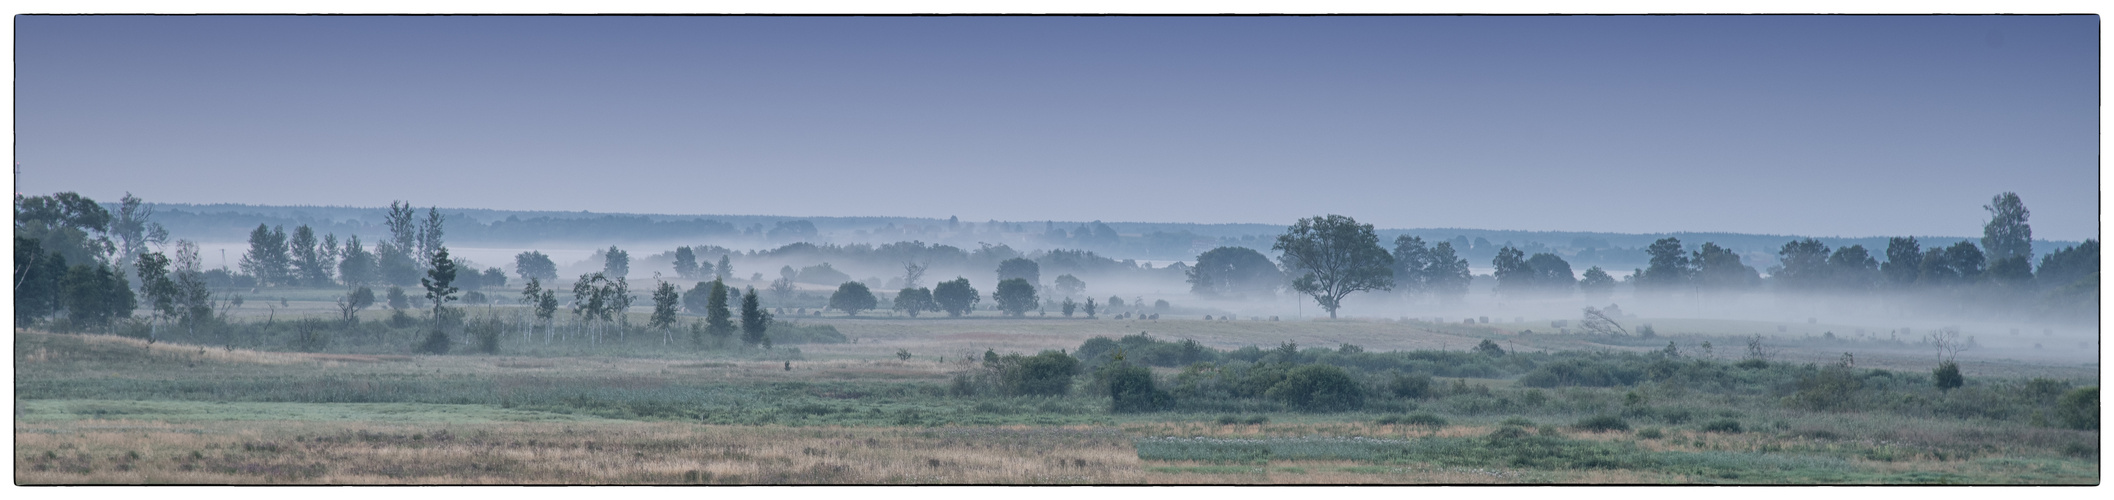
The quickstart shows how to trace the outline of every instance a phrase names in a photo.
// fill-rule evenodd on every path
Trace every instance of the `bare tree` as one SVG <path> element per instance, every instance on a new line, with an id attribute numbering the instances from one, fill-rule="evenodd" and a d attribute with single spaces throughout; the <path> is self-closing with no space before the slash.
<path id="1" fill-rule="evenodd" d="M 919 288 L 921 283 L 921 279 L 930 264 L 925 264 L 913 262 L 904 262 L 904 268 L 905 274 L 903 288 Z"/>
<path id="2" fill-rule="evenodd" d="M 1581 330 L 1590 335 L 1629 336 L 1630 332 L 1602 311 L 1592 307 L 1586 307 L 1583 311 L 1584 316 L 1580 323 Z"/>
<path id="3" fill-rule="evenodd" d="M 1959 352 L 1967 350 L 1968 346 L 1962 342 L 1960 328 L 1949 326 L 1927 333 L 1924 340 L 1933 347 L 1940 362 L 1953 361 Z"/>

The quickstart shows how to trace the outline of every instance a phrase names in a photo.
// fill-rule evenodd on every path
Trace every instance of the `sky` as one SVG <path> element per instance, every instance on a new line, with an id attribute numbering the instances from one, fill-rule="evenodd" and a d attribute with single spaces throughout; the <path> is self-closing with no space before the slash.
<path id="1" fill-rule="evenodd" d="M 1632 232 L 1712 231 L 1818 236 L 1979 236 L 1991 196 L 2016 191 L 2030 209 L 2036 238 L 2075 241 L 2098 236 L 2099 18 L 2087 16 L 1071 17 L 253 17 L 15 16 L 15 148 L 20 194 L 74 191 L 108 202 L 129 192 L 152 202 L 383 206 L 394 200 L 445 207 L 647 213 L 937 217 L 965 219 L 1289 224 L 1302 217 L 1340 213 L 1382 227 Z"/>

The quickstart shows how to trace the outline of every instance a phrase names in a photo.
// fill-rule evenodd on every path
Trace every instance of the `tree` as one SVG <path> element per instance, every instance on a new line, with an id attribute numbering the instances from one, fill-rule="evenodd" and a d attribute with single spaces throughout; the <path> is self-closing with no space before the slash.
<path id="1" fill-rule="evenodd" d="M 1380 245 L 1371 225 L 1357 223 L 1353 218 L 1332 214 L 1321 217 L 1303 218 L 1278 237 L 1272 249 L 1283 253 L 1286 269 L 1297 276 L 1292 283 L 1292 289 L 1312 296 L 1334 319 L 1345 295 L 1359 291 L 1388 290 L 1393 284 L 1392 270 L 1393 259 Z"/>
<path id="2" fill-rule="evenodd" d="M 685 278 L 695 278 L 698 274 L 698 267 L 695 254 L 690 247 L 684 246 L 680 246 L 675 249 L 673 268 L 678 277 Z"/>
<path id="3" fill-rule="evenodd" d="M 1325 412 L 1355 410 L 1362 408 L 1365 398 L 1363 385 L 1342 368 L 1327 364 L 1308 364 L 1298 366 L 1287 371 L 1283 379 L 1266 390 L 1264 396 L 1283 403 L 1291 408 L 1303 411 Z"/>
<path id="4" fill-rule="evenodd" d="M 1616 281 L 1598 266 L 1594 266 L 1583 272 L 1583 278 L 1579 282 L 1578 286 L 1581 293 L 1588 301 L 1595 301 L 1603 300 L 1611 295 Z"/>
<path id="5" fill-rule="evenodd" d="M 1009 279 L 1023 279 L 1031 286 L 1039 285 L 1039 264 L 1032 260 L 1016 257 L 1001 262 L 997 270 L 998 280 L 1002 282 Z"/>
<path id="6" fill-rule="evenodd" d="M 1560 257 L 1551 253 L 1538 253 L 1527 259 L 1525 263 L 1531 271 L 1533 287 L 1540 292 L 1560 296 L 1568 296 L 1578 281 L 1573 277 L 1570 265 Z"/>
<path id="7" fill-rule="evenodd" d="M 215 319 L 212 294 L 203 277 L 201 260 L 198 247 L 195 243 L 188 240 L 180 240 L 176 242 L 177 252 L 172 264 L 177 288 L 178 323 L 195 337 L 198 328 Z"/>
<path id="8" fill-rule="evenodd" d="M 1984 225 L 1984 235 L 1981 239 L 1982 248 L 1987 254 L 1987 258 L 1990 263 L 2012 258 L 2031 258 L 2031 226 L 2026 222 L 2031 215 L 2015 192 L 2005 192 L 1993 197 L 1990 205 L 1984 205 L 1984 209 L 1990 212 L 1992 218 Z"/>
<path id="9" fill-rule="evenodd" d="M 346 295 L 339 297 L 337 301 L 343 320 L 348 323 L 356 323 L 358 319 L 357 315 L 362 310 L 373 305 L 375 301 L 375 293 L 368 287 L 361 285 Z"/>
<path id="10" fill-rule="evenodd" d="M 1083 293 L 1086 286 L 1084 282 L 1071 274 L 1064 274 L 1057 277 L 1054 282 L 1055 290 L 1057 294 L 1067 297 Z"/>
<path id="11" fill-rule="evenodd" d="M 948 313 L 950 317 L 958 317 L 970 312 L 981 298 L 979 292 L 972 287 L 967 279 L 959 277 L 955 280 L 942 282 L 933 288 L 933 298 L 940 308 Z"/>
<path id="12" fill-rule="evenodd" d="M 780 304 L 788 302 L 796 290 L 792 280 L 787 278 L 781 278 L 770 283 L 768 289 Z"/>
<path id="13" fill-rule="evenodd" d="M 922 277 L 930 264 L 923 264 L 915 262 L 904 262 L 904 269 L 905 272 L 904 277 L 903 286 L 907 288 L 918 288 L 921 283 Z"/>
<path id="14" fill-rule="evenodd" d="M 270 286 L 290 284 L 291 275 L 289 271 L 290 259 L 284 231 L 261 224 L 249 235 L 249 249 L 239 262 L 240 269 L 245 273 L 256 278 L 260 286 Z"/>
<path id="15" fill-rule="evenodd" d="M 1525 262 L 1524 253 L 1508 244 L 1499 249 L 1493 260 L 1493 276 L 1497 282 L 1495 289 L 1498 293 L 1510 296 L 1519 295 L 1532 288 L 1533 274 L 1532 268 Z"/>
<path id="16" fill-rule="evenodd" d="M 514 269 L 516 274 L 525 280 L 530 279 L 553 280 L 557 279 L 557 268 L 549 256 L 537 251 L 528 251 L 516 255 Z"/>
<path id="17" fill-rule="evenodd" d="M 655 308 L 649 318 L 649 328 L 660 329 L 664 331 L 664 344 L 672 342 L 667 329 L 675 324 L 677 304 L 680 297 L 674 284 L 661 281 L 652 296 Z"/>
<path id="18" fill-rule="evenodd" d="M 1187 282 L 1191 284 L 1191 292 L 1202 297 L 1241 299 L 1258 298 L 1265 299 L 1274 297 L 1276 290 L 1284 281 L 1283 272 L 1263 254 L 1247 247 L 1218 247 L 1199 255 L 1196 259 L 1196 265 L 1185 271 Z"/>
<path id="19" fill-rule="evenodd" d="M 1078 306 L 1071 298 L 1067 297 L 1061 302 L 1061 311 L 1063 316 L 1068 318 L 1072 317 Z"/>
<path id="20" fill-rule="evenodd" d="M 71 192 L 62 192 L 51 196 L 17 197 L 15 216 L 16 235 L 38 241 L 44 252 L 59 254 L 68 263 L 81 264 L 106 262 L 109 254 L 115 249 L 108 237 L 112 217 L 102 206 L 93 200 Z M 56 274 L 63 274 L 67 268 L 59 267 Z"/>
<path id="21" fill-rule="evenodd" d="M 1001 311 L 1016 317 L 1023 317 L 1026 311 L 1036 308 L 1039 302 L 1036 296 L 1034 286 L 1024 278 L 1011 278 L 1000 281 L 992 296 Z"/>
<path id="22" fill-rule="evenodd" d="M 1395 240 L 1395 248 L 1392 254 L 1394 261 L 1393 270 L 1396 290 L 1412 296 L 1427 290 L 1427 273 L 1433 264 L 1431 253 L 1421 238 L 1407 235 L 1399 235 Z"/>
<path id="23" fill-rule="evenodd" d="M 1829 248 L 1818 240 L 1807 238 L 1786 243 L 1778 252 L 1780 263 L 1771 268 L 1771 279 L 1776 282 L 1780 291 L 1791 291 L 1810 292 L 1824 289 L 1831 280 L 1827 260 L 1830 254 Z"/>
<path id="24" fill-rule="evenodd" d="M 170 260 L 159 252 L 139 254 L 134 260 L 136 274 L 140 279 L 140 295 L 158 324 L 178 316 L 177 303 L 179 290 L 175 281 L 170 278 Z"/>
<path id="25" fill-rule="evenodd" d="M 410 306 L 408 295 L 401 287 L 391 286 L 386 293 L 387 306 L 394 310 L 401 311 L 409 308 Z"/>
<path id="26" fill-rule="evenodd" d="M 629 294 L 628 281 L 624 276 L 618 276 L 606 283 L 603 293 L 608 299 L 608 307 L 603 314 L 605 321 L 613 314 L 619 326 L 620 341 L 629 329 L 628 318 L 628 310 L 635 298 Z"/>
<path id="27" fill-rule="evenodd" d="M 76 327 L 108 327 L 113 319 L 131 317 L 132 312 L 137 306 L 136 298 L 122 272 L 114 272 L 109 266 L 99 263 L 73 265 L 67 269 L 61 285 L 61 302 L 69 320 Z"/>
<path id="28" fill-rule="evenodd" d="M 2043 287 L 2054 288 L 2072 284 L 2090 275 L 2098 274 L 2100 265 L 2097 239 L 2087 239 L 2081 244 L 2057 250 L 2046 255 L 2041 259 L 2035 280 Z"/>
<path id="29" fill-rule="evenodd" d="M 1097 306 L 1092 297 L 1088 297 L 1084 306 L 1084 311 L 1090 320 L 1096 316 Z"/>
<path id="30" fill-rule="evenodd" d="M 1713 242 L 1705 242 L 1700 249 L 1692 254 L 1690 262 L 1695 266 L 1690 273 L 1691 281 L 1697 289 L 1716 291 L 1728 291 L 1745 289 L 1760 282 L 1759 274 L 1753 267 L 1745 265 L 1739 255 L 1731 250 L 1720 247 Z"/>
<path id="31" fill-rule="evenodd" d="M 1886 253 L 1887 261 L 1880 266 L 1881 272 L 1889 283 L 1896 287 L 1905 288 L 1915 283 L 1921 271 L 1922 251 L 1918 242 L 1914 237 L 1890 237 Z"/>
<path id="32" fill-rule="evenodd" d="M 432 266 L 427 272 L 426 278 L 421 279 L 421 284 L 426 290 L 425 297 L 433 302 L 435 319 L 442 317 L 443 309 L 446 303 L 458 299 L 453 295 L 460 290 L 451 285 L 456 280 L 457 266 L 449 257 L 446 247 L 439 247 L 433 257 Z"/>
<path id="33" fill-rule="evenodd" d="M 1470 270 L 1467 259 L 1457 257 L 1452 242 L 1439 242 L 1433 248 L 1429 257 L 1430 261 L 1423 275 L 1423 285 L 1442 302 L 1449 303 L 1457 302 L 1466 296 L 1471 279 Z"/>
<path id="34" fill-rule="evenodd" d="M 417 246 L 419 264 L 431 268 L 436 262 L 436 258 L 443 245 L 443 229 L 444 217 L 437 212 L 437 207 L 429 207 L 427 217 L 420 227 L 417 236 L 418 248 Z"/>
<path id="35" fill-rule="evenodd" d="M 483 272 L 481 278 L 482 286 L 497 288 L 504 288 L 508 280 L 504 272 L 498 268 L 494 267 L 490 267 Z"/>
<path id="36" fill-rule="evenodd" d="M 1637 274 L 1636 283 L 1638 291 L 1662 294 L 1688 287 L 1691 271 L 1689 254 L 1683 250 L 1681 242 L 1676 238 L 1669 237 L 1657 240 L 1645 250 L 1650 257 L 1650 265 Z"/>
<path id="37" fill-rule="evenodd" d="M 377 245 L 375 253 L 377 258 L 379 273 L 383 282 L 398 286 L 406 286 L 416 284 L 418 280 L 419 269 L 409 249 L 386 242 L 382 242 Z"/>
<path id="38" fill-rule="evenodd" d="M 932 291 L 926 288 L 904 288 L 897 293 L 893 300 L 892 309 L 903 312 L 913 318 L 917 317 L 919 313 L 930 311 L 941 311 L 940 307 L 934 299 Z"/>
<path id="39" fill-rule="evenodd" d="M 752 286 L 744 293 L 742 301 L 741 323 L 742 339 L 745 345 L 770 347 L 770 341 L 767 335 L 767 330 L 771 321 L 771 314 L 761 308 L 758 294 Z"/>
<path id="40" fill-rule="evenodd" d="M 25 327 L 60 310 L 62 285 L 67 267 L 65 257 L 57 252 L 47 252 L 37 239 L 25 238 L 19 231 L 14 238 L 14 301 L 16 326 Z"/>
<path id="41" fill-rule="evenodd" d="M 712 286 L 712 282 L 701 281 L 694 284 L 692 288 L 683 294 L 681 299 L 683 310 L 693 314 L 704 314 L 707 310 L 707 302 Z"/>
<path id="42" fill-rule="evenodd" d="M 1157 388 L 1149 369 L 1121 360 L 1108 366 L 1103 373 L 1107 380 L 1111 399 L 1111 411 L 1118 413 L 1147 412 L 1165 408 L 1172 403 L 1171 395 Z"/>
<path id="43" fill-rule="evenodd" d="M 1837 290 L 1849 292 L 1865 292 L 1876 288 L 1883 278 L 1879 264 L 1861 244 L 1837 248 L 1827 259 L 1827 274 L 1832 282 L 1830 286 Z M 2019 263 L 2025 264 L 2022 258 Z"/>
<path id="44" fill-rule="evenodd" d="M 718 279 L 723 281 L 729 278 L 732 274 L 732 268 L 728 255 L 723 254 L 714 270 Z"/>
<path id="45" fill-rule="evenodd" d="M 136 268 L 132 262 L 139 256 L 146 253 L 148 244 L 160 245 L 167 241 L 168 233 L 163 226 L 150 220 L 153 213 L 152 208 L 144 206 L 141 199 L 128 192 L 121 198 L 119 210 L 110 223 L 109 230 L 117 239 L 118 267 L 129 270 Z M 143 279 L 141 286 L 147 286 Z"/>
<path id="46" fill-rule="evenodd" d="M 622 278 L 628 276 L 629 265 L 630 261 L 628 253 L 613 245 L 604 254 L 605 263 L 604 274 L 612 279 Z"/>
<path id="47" fill-rule="evenodd" d="M 416 212 L 409 203 L 400 200 L 390 203 L 388 214 L 385 214 L 384 225 L 390 231 L 391 239 L 382 243 L 389 243 L 407 255 L 418 246 L 419 232 L 414 220 Z"/>
<path id="48" fill-rule="evenodd" d="M 878 302 L 866 284 L 856 281 L 848 281 L 841 284 L 829 299 L 829 307 L 845 312 L 850 316 L 856 316 L 858 312 L 875 308 Z"/>
<path id="49" fill-rule="evenodd" d="M 341 282 L 348 287 L 358 287 L 374 283 L 378 278 L 378 264 L 374 254 L 370 253 L 363 249 L 358 235 L 348 237 L 340 253 L 342 257 L 338 264 L 338 275 Z"/>
<path id="50" fill-rule="evenodd" d="M 724 345 L 724 341 L 731 336 L 736 329 L 729 304 L 729 291 L 723 280 L 715 279 L 712 284 L 707 303 L 706 312 L 707 316 L 705 333 L 715 339 L 717 345 Z"/>
<path id="51" fill-rule="evenodd" d="M 294 270 L 294 278 L 299 284 L 307 286 L 328 286 L 332 280 L 331 271 L 334 263 L 324 260 L 324 252 L 319 247 L 320 243 L 310 226 L 302 225 L 297 228 L 290 241 L 291 264 Z"/>

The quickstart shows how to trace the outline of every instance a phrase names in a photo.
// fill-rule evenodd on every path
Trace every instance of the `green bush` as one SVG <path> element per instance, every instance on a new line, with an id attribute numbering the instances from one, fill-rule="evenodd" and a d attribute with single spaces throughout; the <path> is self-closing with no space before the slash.
<path id="1" fill-rule="evenodd" d="M 1243 420 L 1239 417 L 1234 415 L 1223 415 L 1216 418 L 1216 423 L 1220 425 L 1234 425 L 1241 424 Z"/>
<path id="2" fill-rule="evenodd" d="M 1022 356 L 1018 354 L 1003 356 L 991 363 L 999 375 L 1002 387 L 1010 395 L 1042 395 L 1059 396 L 1068 394 L 1073 378 L 1079 371 L 1079 361 L 1068 355 L 1055 351 L 1045 351 L 1035 356 Z"/>
<path id="3" fill-rule="evenodd" d="M 1582 431 L 1597 432 L 1620 431 L 1627 431 L 1631 429 L 1628 423 L 1620 417 L 1611 415 L 1597 415 L 1582 420 L 1574 424 L 1574 428 Z"/>
<path id="4" fill-rule="evenodd" d="M 1655 427 L 1648 427 L 1640 430 L 1636 432 L 1636 436 L 1645 439 L 1659 439 L 1664 437 L 1663 431 L 1659 428 Z"/>
<path id="5" fill-rule="evenodd" d="M 2099 388 L 2095 386 L 2073 389 L 2062 396 L 2057 404 L 2056 414 L 2064 427 L 2083 430 L 2098 430 L 2100 406 L 2099 401 Z"/>
<path id="6" fill-rule="evenodd" d="M 438 329 L 429 330 L 428 336 L 421 343 L 417 350 L 419 353 L 440 355 L 445 354 L 449 351 L 452 345 L 451 341 L 446 333 Z"/>
<path id="7" fill-rule="evenodd" d="M 1311 364 L 1299 366 L 1288 371 L 1284 379 L 1268 389 L 1264 396 L 1279 401 L 1296 410 L 1322 412 L 1353 410 L 1363 408 L 1365 397 L 1364 388 L 1343 369 L 1332 365 Z"/>
<path id="8" fill-rule="evenodd" d="M 1404 374 L 1398 373 L 1393 377 L 1388 386 L 1390 393 L 1399 398 L 1414 399 L 1421 399 L 1429 396 L 1432 379 L 1428 375 L 1418 374 Z"/>
<path id="9" fill-rule="evenodd" d="M 1269 420 L 1266 416 L 1258 415 L 1247 417 L 1243 422 L 1244 424 L 1253 425 L 1259 425 L 1267 423 Z"/>
<path id="10" fill-rule="evenodd" d="M 1428 413 L 1417 413 L 1404 416 L 1389 416 L 1378 419 L 1376 423 L 1382 425 L 1410 425 L 1441 428 L 1449 424 L 1441 417 Z"/>
<path id="11" fill-rule="evenodd" d="M 1170 394 L 1156 388 L 1150 369 L 1126 363 L 1119 363 L 1110 367 L 1107 374 L 1109 393 L 1112 399 L 1111 411 L 1118 413 L 1147 412 L 1160 410 L 1171 406 L 1172 400 Z"/>
<path id="12" fill-rule="evenodd" d="M 1954 361 L 1948 360 L 1943 362 L 1933 370 L 1933 384 L 1943 392 L 1964 386 L 1964 378 L 1959 369 L 1958 365 Z"/>
<path id="13" fill-rule="evenodd" d="M 1702 426 L 1702 430 L 1706 432 L 1710 432 L 1734 434 L 1743 432 L 1742 426 L 1737 420 L 1729 419 L 1719 419 L 1707 423 Z"/>

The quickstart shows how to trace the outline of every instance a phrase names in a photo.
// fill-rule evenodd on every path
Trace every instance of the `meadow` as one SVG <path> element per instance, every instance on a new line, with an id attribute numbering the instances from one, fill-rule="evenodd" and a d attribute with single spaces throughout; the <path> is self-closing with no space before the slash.
<path id="1" fill-rule="evenodd" d="M 797 328 L 829 328 L 845 340 L 762 349 L 700 348 L 689 339 L 639 329 L 597 345 L 505 335 L 496 354 L 411 355 L 414 327 L 396 331 L 373 310 L 361 322 L 382 335 L 301 344 L 284 316 L 245 324 L 218 342 L 147 341 L 127 336 L 16 330 L 16 475 L 18 484 L 1486 484 L 2098 484 L 2097 367 L 1989 359 L 1963 363 L 1968 381 L 1955 390 L 1933 388 L 1928 349 L 1874 342 L 1773 339 L 1765 361 L 1736 354 L 1743 323 L 1675 322 L 1654 340 L 1521 333 L 1528 325 L 1356 320 L 1335 321 L 801 317 Z M 1273 391 L 1302 366 L 1325 366 L 1347 373 L 1361 400 L 1331 408 Z M 1030 393 L 1016 384 L 1017 366 L 1059 354 L 1080 364 L 1054 393 Z M 1155 404 L 1123 411 L 1111 404 L 1121 365 L 1149 371 Z M 2092 390 L 2092 427 L 2067 424 L 2065 396 Z M 1834 367 L 1844 351 L 1855 352 L 1854 366 Z"/>

